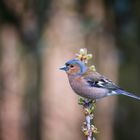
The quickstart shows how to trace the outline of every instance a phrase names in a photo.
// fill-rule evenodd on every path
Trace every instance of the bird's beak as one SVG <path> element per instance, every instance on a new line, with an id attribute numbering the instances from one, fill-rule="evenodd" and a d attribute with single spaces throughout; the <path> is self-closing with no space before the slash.
<path id="1" fill-rule="evenodd" d="M 68 70 L 68 66 L 67 68 L 65 65 L 59 68 L 61 70 L 67 71 Z"/>

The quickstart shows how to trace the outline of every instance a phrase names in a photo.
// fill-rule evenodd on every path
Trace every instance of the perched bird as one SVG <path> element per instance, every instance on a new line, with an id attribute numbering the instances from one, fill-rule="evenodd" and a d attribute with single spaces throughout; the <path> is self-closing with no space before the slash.
<path id="1" fill-rule="evenodd" d="M 103 76 L 97 72 L 96 71 L 92 71 L 86 66 L 84 62 L 83 62 L 78 59 L 73 59 L 67 62 L 66 62 L 64 66 L 60 68 L 60 70 L 64 70 L 67 73 L 69 81 L 70 84 L 72 89 L 79 95 L 87 98 L 94 99 L 94 100 L 109 96 L 116 95 L 124 95 L 140 100 L 140 97 L 137 96 L 131 93 L 125 91 L 116 85 L 110 80 Z"/>

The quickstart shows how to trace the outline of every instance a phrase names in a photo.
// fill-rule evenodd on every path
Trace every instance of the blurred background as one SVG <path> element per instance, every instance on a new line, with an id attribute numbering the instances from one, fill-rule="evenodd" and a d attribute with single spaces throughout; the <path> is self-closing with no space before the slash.
<path id="1" fill-rule="evenodd" d="M 111 79 L 125 89 L 132 92 L 140 96 L 140 46 L 140 0 L 0 0 L 0 140 L 76 140 L 84 140 L 85 138 L 81 131 L 81 127 L 84 117 L 82 109 L 77 103 L 78 95 L 74 94 L 70 87 L 65 73 L 61 72 L 58 68 L 64 64 L 68 60 L 74 57 L 74 54 L 78 52 L 80 48 L 86 47 L 89 52 L 93 54 L 93 60 L 90 62 L 95 64 L 98 71 Z M 140 140 L 140 102 L 128 97 L 120 96 L 118 97 L 108 97 L 98 102 L 95 117 L 95 123 L 100 131 L 96 140 Z"/>

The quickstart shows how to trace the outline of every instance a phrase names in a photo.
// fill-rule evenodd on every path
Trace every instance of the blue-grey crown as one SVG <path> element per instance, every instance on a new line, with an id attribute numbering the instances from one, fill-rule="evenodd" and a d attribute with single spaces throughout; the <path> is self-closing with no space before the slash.
<path id="1" fill-rule="evenodd" d="M 78 64 L 80 68 L 80 73 L 77 74 L 84 74 L 87 70 L 88 69 L 84 62 L 83 62 L 78 59 L 71 59 L 73 60 L 69 60 L 69 61 L 65 63 L 68 64 L 72 64 L 70 65 Z"/>

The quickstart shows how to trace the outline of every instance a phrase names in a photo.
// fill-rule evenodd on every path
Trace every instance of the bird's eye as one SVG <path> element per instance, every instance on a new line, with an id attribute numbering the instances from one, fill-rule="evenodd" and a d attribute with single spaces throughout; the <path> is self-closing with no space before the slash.
<path id="1" fill-rule="evenodd" d="M 73 66 L 75 65 L 70 65 L 71 68 L 75 67 Z"/>

